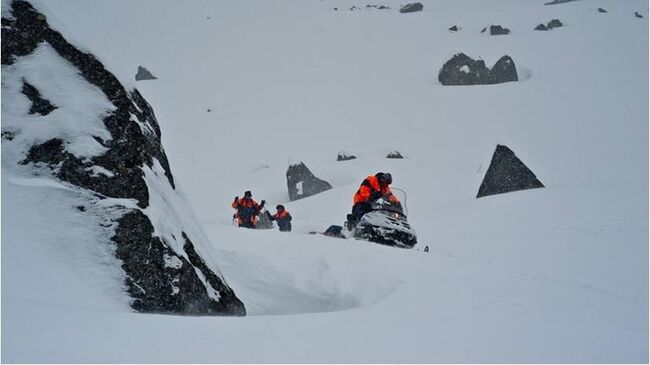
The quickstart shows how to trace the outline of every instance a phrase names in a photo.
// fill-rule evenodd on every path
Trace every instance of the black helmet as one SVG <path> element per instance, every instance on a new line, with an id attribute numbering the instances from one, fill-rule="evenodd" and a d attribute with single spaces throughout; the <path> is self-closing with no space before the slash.
<path id="1" fill-rule="evenodd" d="M 247 191 L 244 193 L 244 197 L 252 197 L 252 195 L 251 191 Z"/>
<path id="2" fill-rule="evenodd" d="M 277 205 L 276 208 L 276 210 L 283 210 L 285 209 L 283 205 Z"/>
<path id="3" fill-rule="evenodd" d="M 392 175 L 389 173 L 384 173 L 380 172 L 375 175 L 378 179 L 379 183 L 384 185 L 388 185 L 392 183 Z"/>

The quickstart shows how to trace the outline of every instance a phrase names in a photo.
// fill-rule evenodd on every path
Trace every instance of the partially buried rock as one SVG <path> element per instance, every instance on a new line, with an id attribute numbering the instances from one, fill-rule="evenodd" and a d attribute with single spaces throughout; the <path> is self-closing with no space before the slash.
<path id="1" fill-rule="evenodd" d="M 356 156 L 348 153 L 344 151 L 340 151 L 342 152 L 339 152 L 337 157 L 337 161 L 345 161 L 354 159 L 358 158 Z"/>
<path id="2" fill-rule="evenodd" d="M 139 65 L 137 73 L 135 76 L 135 81 L 148 80 L 152 80 L 157 79 L 150 71 L 145 68 Z"/>
<path id="3" fill-rule="evenodd" d="M 552 20 L 548 22 L 547 27 L 550 29 L 561 27 L 563 26 L 563 23 L 558 19 L 552 19 Z"/>
<path id="4" fill-rule="evenodd" d="M 507 55 L 503 56 L 497 61 L 492 69 L 488 69 L 483 60 L 475 60 L 463 53 L 459 53 L 445 63 L 439 73 L 438 78 L 439 82 L 443 85 L 482 85 L 495 84 L 513 81 L 518 81 L 518 75 L 514 61 Z"/>
<path id="5" fill-rule="evenodd" d="M 407 13 L 418 12 L 423 10 L 423 6 L 421 3 L 417 2 L 415 3 L 410 3 L 402 6 L 399 11 L 401 13 Z"/>
<path id="6" fill-rule="evenodd" d="M 454 32 L 458 31 L 458 27 L 455 25 L 447 29 L 450 31 Z"/>
<path id="7" fill-rule="evenodd" d="M 635 13 L 635 17 L 639 18 L 643 18 L 643 17 L 640 13 L 636 12 Z"/>
<path id="8" fill-rule="evenodd" d="M 506 35 L 510 33 L 510 30 L 499 25 L 491 25 L 490 28 L 490 35 Z"/>
<path id="9" fill-rule="evenodd" d="M 317 194 L 327 190 L 332 189 L 332 185 L 327 182 L 316 177 L 303 162 L 291 164 L 289 167 L 286 174 L 288 191 L 290 199 L 293 201 Z"/>
<path id="10" fill-rule="evenodd" d="M 516 156 L 514 152 L 507 147 L 502 145 L 497 145 L 496 149 L 493 155 L 492 160 L 478 191 L 477 198 L 492 195 L 522 190 L 545 187 L 541 182 L 540 182 L 532 171 Z"/>
<path id="11" fill-rule="evenodd" d="M 606 10 L 602 8 L 598 8 L 598 12 L 601 13 L 607 13 L 607 12 Z"/>
<path id="12" fill-rule="evenodd" d="M 401 155 L 401 153 L 397 151 L 393 151 L 388 154 L 387 154 L 386 158 L 389 159 L 401 159 L 405 158 Z"/>
<path id="13" fill-rule="evenodd" d="M 543 31 L 548 31 L 548 27 L 545 25 L 541 23 L 537 25 L 534 29 L 534 30 Z"/>

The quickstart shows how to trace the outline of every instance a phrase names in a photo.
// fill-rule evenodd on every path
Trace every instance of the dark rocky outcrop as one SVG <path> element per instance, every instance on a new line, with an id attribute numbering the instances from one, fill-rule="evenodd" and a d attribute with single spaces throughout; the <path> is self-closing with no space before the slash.
<path id="1" fill-rule="evenodd" d="M 303 162 L 292 164 L 288 169 L 286 174 L 288 191 L 290 199 L 293 201 L 307 197 L 332 189 L 332 185 L 327 182 L 316 177 Z"/>
<path id="2" fill-rule="evenodd" d="M 447 29 L 450 31 L 455 32 L 459 30 L 457 26 L 455 25 Z"/>
<path id="3" fill-rule="evenodd" d="M 563 23 L 559 20 L 557 19 L 553 19 L 550 21 L 545 25 L 540 23 L 536 28 L 535 26 L 535 30 L 544 31 L 551 30 L 554 28 L 563 27 Z"/>
<path id="4" fill-rule="evenodd" d="M 475 60 L 462 53 L 457 54 L 444 64 L 438 75 L 439 82 L 444 85 L 480 85 L 495 84 L 519 80 L 514 61 L 507 55 L 502 57 L 497 61 L 492 69 L 488 69 L 483 60 Z"/>
<path id="5" fill-rule="evenodd" d="M 358 158 L 354 155 L 350 154 L 346 152 L 340 151 L 337 157 L 337 161 L 345 161 L 354 159 Z"/>
<path id="6" fill-rule="evenodd" d="M 30 148 L 21 163 L 25 165 L 34 164 L 49 166 L 54 177 L 88 191 L 98 199 L 113 198 L 134 199 L 140 209 L 127 208 L 103 227 L 114 226 L 112 240 L 115 244 L 115 255 L 121 260 L 127 290 L 132 299 L 132 307 L 138 311 L 200 315 L 246 315 L 244 305 L 219 276 L 208 267 L 196 251 L 191 237 L 182 231 L 183 247 L 174 249 L 164 239 L 153 236 L 154 226 L 150 219 L 140 210 L 150 205 L 150 194 L 144 176 L 144 168 L 161 167 L 160 177 L 175 189 L 174 181 L 166 155 L 160 141 L 161 133 L 153 110 L 137 90 L 127 91 L 117 78 L 92 55 L 81 51 L 48 25 L 46 17 L 38 12 L 27 1 L 15 0 L 11 3 L 11 18 L 2 18 L 2 66 L 18 63 L 21 57 L 30 54 L 42 43 L 46 43 L 61 57 L 77 68 L 80 76 L 97 87 L 115 107 L 103 118 L 103 123 L 111 138 L 106 140 L 94 135 L 95 140 L 107 150 L 96 156 L 80 158 L 66 150 L 67 142 L 60 138 L 53 138 Z M 32 100 L 34 111 L 45 115 L 51 104 L 41 97 L 37 90 L 38 79 L 29 79 L 34 85 L 25 83 L 22 92 Z M 92 173 L 94 167 L 108 172 L 100 174 Z M 57 105 L 63 110 L 66 105 Z M 3 72 L 10 72 L 3 67 Z"/>
<path id="7" fill-rule="evenodd" d="M 414 3 L 410 3 L 402 6 L 401 7 L 399 11 L 401 13 L 407 13 L 418 12 L 423 10 L 423 4 L 422 4 L 418 2 Z"/>
<path id="8" fill-rule="evenodd" d="M 534 30 L 543 31 L 548 31 L 548 27 L 545 25 L 541 23 L 537 25 L 534 29 Z"/>
<path id="9" fill-rule="evenodd" d="M 490 28 L 490 35 L 506 35 L 511 33 L 510 29 L 503 27 L 500 25 L 491 25 Z"/>
<path id="10" fill-rule="evenodd" d="M 380 10 L 386 10 L 390 9 L 390 7 L 382 5 L 367 4 L 366 7 L 367 9 L 372 8 L 374 8 Z"/>
<path id="11" fill-rule="evenodd" d="M 644 18 L 640 13 L 636 12 L 635 13 L 635 17 L 640 18 Z"/>
<path id="12" fill-rule="evenodd" d="M 402 159 L 404 158 L 400 152 L 396 151 L 391 151 L 393 152 L 388 153 L 386 157 L 388 159 Z"/>
<path id="13" fill-rule="evenodd" d="M 570 2 L 576 1 L 578 0 L 555 0 L 548 2 L 543 5 L 551 5 L 562 4 Z"/>
<path id="14" fill-rule="evenodd" d="M 22 93 L 32 102 L 32 106 L 30 107 L 29 114 L 33 114 L 37 113 L 42 115 L 46 115 L 56 109 L 56 106 L 52 105 L 50 101 L 43 98 L 38 90 L 34 86 L 23 80 L 23 84 Z"/>
<path id="15" fill-rule="evenodd" d="M 598 9 L 597 9 L 599 13 L 607 13 L 607 10 L 604 9 L 599 7 Z"/>
<path id="16" fill-rule="evenodd" d="M 136 81 L 147 80 L 153 80 L 157 79 L 150 71 L 145 68 L 141 66 L 139 66 L 135 78 Z"/>
<path id="17" fill-rule="evenodd" d="M 544 185 L 540 182 L 532 171 L 522 163 L 520 159 L 508 147 L 498 144 L 493 155 L 492 160 L 478 191 L 477 198 L 497 194 L 505 193 L 514 191 L 544 187 Z"/>

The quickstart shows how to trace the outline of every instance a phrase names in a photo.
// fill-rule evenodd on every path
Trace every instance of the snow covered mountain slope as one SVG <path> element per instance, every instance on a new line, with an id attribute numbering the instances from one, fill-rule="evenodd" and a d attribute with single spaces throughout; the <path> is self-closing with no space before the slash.
<path id="1" fill-rule="evenodd" d="M 134 83 L 155 110 L 177 188 L 192 204 L 215 248 L 211 256 L 248 310 L 246 318 L 194 318 L 127 313 L 108 293 L 103 307 L 7 300 L 3 289 L 3 361 L 161 362 L 648 362 L 648 4 L 643 1 L 585 0 L 545 7 L 541 1 L 425 1 L 422 13 L 399 14 L 399 1 L 381 1 L 391 9 L 366 8 L 367 3 L 349 0 L 220 2 L 50 0 L 37 6 L 66 37 L 95 54 L 123 80 L 132 79 L 141 64 L 159 79 Z M 401 250 L 353 240 L 330 239 L 305 233 L 342 222 L 361 179 L 378 171 L 391 171 L 395 185 L 408 193 L 409 220 L 430 252 Z M 516 63 L 521 81 L 487 86 L 449 87 L 437 83 L 438 69 L 458 51 L 491 64 L 507 53 Z M 497 144 L 508 145 L 547 187 L 474 199 Z M 232 228 L 231 199 L 247 190 L 272 205 L 283 203 L 294 217 L 292 233 Z M 316 176 L 332 183 L 332 190 L 290 203 L 284 176 L 290 161 L 303 160 Z M 7 207 L 18 199 L 3 186 L 3 227 L 21 218 Z M 480 31 L 494 23 L 510 28 L 510 35 L 490 36 Z M 3 288 L 5 283 L 5 258 L 17 244 L 3 234 Z M 544 32 L 532 29 L 557 17 L 565 26 Z M 398 150 L 408 158 L 392 161 L 383 158 L 389 151 Z M 358 156 L 355 160 L 336 162 L 341 149 Z M 98 299 L 101 295 L 80 286 L 79 295 Z M 53 279 L 68 273 L 56 265 L 49 272 Z M 89 235 L 81 228 L 70 240 Z M 57 223 L 44 209 L 43 220 Z"/>

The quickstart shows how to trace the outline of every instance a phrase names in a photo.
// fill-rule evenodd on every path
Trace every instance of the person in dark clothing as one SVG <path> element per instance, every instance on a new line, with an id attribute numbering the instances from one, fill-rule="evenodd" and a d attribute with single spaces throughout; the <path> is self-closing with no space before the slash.
<path id="1" fill-rule="evenodd" d="M 283 205 L 276 205 L 276 213 L 272 216 L 268 211 L 266 212 L 269 220 L 275 220 L 277 223 L 280 231 L 285 232 L 291 232 L 291 222 L 292 218 L 288 211 L 287 211 Z"/>
<path id="2" fill-rule="evenodd" d="M 257 216 L 266 203 L 263 199 L 259 205 L 252 197 L 252 193 L 249 191 L 245 191 L 244 198 L 240 199 L 237 195 L 231 205 L 233 209 L 237 209 L 237 212 L 234 217 L 236 218 L 239 227 L 250 228 L 255 228 L 257 220 Z"/>

